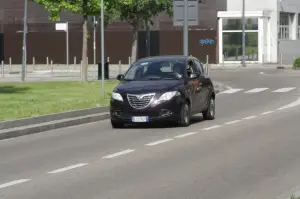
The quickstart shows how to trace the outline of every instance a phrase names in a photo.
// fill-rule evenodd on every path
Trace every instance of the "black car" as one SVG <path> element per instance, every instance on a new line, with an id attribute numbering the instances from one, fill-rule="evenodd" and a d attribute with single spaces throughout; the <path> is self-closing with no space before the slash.
<path id="1" fill-rule="evenodd" d="M 202 113 L 205 120 L 213 120 L 215 117 L 215 93 L 213 84 L 210 78 L 206 75 L 202 64 L 197 58 L 189 56 L 160 56 L 141 59 L 132 64 L 125 74 L 116 76 L 120 83 L 113 91 L 111 96 L 110 107 L 111 123 L 113 128 L 119 128 L 123 127 L 125 123 L 145 123 L 162 121 L 165 122 L 172 122 L 184 126 L 190 126 L 190 117 L 195 114 Z"/>

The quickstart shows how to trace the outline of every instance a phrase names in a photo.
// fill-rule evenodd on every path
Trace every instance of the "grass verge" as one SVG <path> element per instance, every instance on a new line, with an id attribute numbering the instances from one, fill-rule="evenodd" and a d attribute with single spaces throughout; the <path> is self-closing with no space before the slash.
<path id="1" fill-rule="evenodd" d="M 113 89 L 118 83 L 118 81 L 105 81 L 105 97 L 101 99 L 101 81 L 86 82 L 45 82 L 23 83 L 0 83 L 0 120 L 5 120 L 37 116 L 41 115 L 61 112 L 80 109 L 96 107 L 102 105 L 108 105 L 111 93 Z"/>

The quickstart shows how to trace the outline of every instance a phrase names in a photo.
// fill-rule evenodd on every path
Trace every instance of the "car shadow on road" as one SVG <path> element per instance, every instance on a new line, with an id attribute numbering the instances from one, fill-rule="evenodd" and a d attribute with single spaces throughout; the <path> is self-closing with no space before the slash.
<path id="1" fill-rule="evenodd" d="M 158 122 L 158 123 L 140 124 L 136 124 L 126 125 L 125 128 L 130 129 L 152 129 L 165 128 L 163 129 L 170 128 L 177 128 L 181 126 L 176 124 L 177 123 L 163 122 Z M 191 119 L 190 124 L 192 125 L 203 121 L 203 118 L 201 114 L 201 116 L 195 115 L 197 116 L 192 116 Z"/>

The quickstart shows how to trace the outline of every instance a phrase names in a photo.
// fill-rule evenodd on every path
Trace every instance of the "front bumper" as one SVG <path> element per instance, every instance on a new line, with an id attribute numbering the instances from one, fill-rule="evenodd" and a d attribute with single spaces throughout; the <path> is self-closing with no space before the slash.
<path id="1" fill-rule="evenodd" d="M 126 123 L 135 123 L 132 121 L 132 117 L 147 117 L 148 119 L 149 120 L 145 122 L 153 122 L 174 121 L 178 121 L 180 117 L 181 104 L 183 103 L 183 100 L 178 96 L 169 101 L 160 104 L 154 105 L 156 104 L 151 104 L 147 107 L 144 109 L 136 109 L 130 106 L 130 104 L 126 101 L 122 102 L 114 100 L 113 99 L 110 103 L 110 111 L 111 119 L 115 121 Z"/>

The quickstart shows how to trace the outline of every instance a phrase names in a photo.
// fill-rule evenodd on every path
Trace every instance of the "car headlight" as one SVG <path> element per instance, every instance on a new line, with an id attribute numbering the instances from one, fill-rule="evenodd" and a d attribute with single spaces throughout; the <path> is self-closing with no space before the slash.
<path id="1" fill-rule="evenodd" d="M 112 99 L 120 101 L 124 101 L 123 100 L 122 96 L 118 93 L 114 92 L 113 91 L 111 95 Z"/>
<path id="2" fill-rule="evenodd" d="M 174 97 L 179 95 L 181 94 L 177 91 L 170 91 L 172 92 L 167 92 L 162 95 L 161 96 L 158 100 L 159 102 L 163 101 L 167 101 L 172 99 Z"/>

